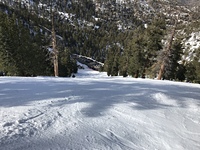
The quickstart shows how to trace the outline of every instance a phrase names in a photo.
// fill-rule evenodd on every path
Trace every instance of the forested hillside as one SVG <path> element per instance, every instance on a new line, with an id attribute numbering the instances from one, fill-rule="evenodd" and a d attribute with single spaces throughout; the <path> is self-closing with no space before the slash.
<path id="1" fill-rule="evenodd" d="M 47 1 L 43 0 L 23 0 L 19 1 L 11 0 L 0 0 L 1 9 L 0 32 L 0 70 L 6 73 L 6 75 L 34 76 L 41 75 L 69 76 L 77 71 L 76 62 L 71 56 L 73 54 L 78 54 L 90 57 L 105 64 L 103 68 L 109 76 L 124 75 L 122 76 L 144 77 L 183 81 L 186 80 L 190 82 L 200 82 L 200 64 L 199 60 L 200 50 L 200 9 L 198 0 L 189 1 L 147 0 L 128 1 L 110 0 L 69 0 L 57 1 L 51 0 Z"/>

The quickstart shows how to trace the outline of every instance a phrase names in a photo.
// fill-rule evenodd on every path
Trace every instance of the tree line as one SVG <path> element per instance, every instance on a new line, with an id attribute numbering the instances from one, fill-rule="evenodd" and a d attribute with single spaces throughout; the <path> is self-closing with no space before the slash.
<path id="1" fill-rule="evenodd" d="M 59 76 L 68 76 L 77 71 L 76 61 L 71 58 L 71 54 L 81 54 L 92 58 L 104 63 L 103 70 L 107 72 L 108 76 L 116 76 L 120 75 L 124 76 L 156 78 L 164 64 L 161 79 L 176 80 L 182 81 L 186 80 L 190 82 L 199 82 L 200 77 L 199 66 L 199 49 L 195 49 L 195 57 L 189 61 L 182 60 L 183 50 L 182 41 L 184 37 L 179 32 L 183 25 L 178 24 L 171 42 L 170 39 L 174 27 L 169 27 L 165 21 L 165 17 L 161 14 L 151 20 L 149 19 L 145 24 L 134 16 L 134 12 L 131 8 L 123 7 L 123 14 L 119 10 L 117 14 L 122 18 L 122 27 L 119 27 L 119 22 L 114 20 L 118 17 L 112 18 L 116 10 L 104 13 L 96 13 L 94 3 L 90 0 L 78 1 L 72 1 L 70 4 L 65 1 L 57 1 L 54 3 L 50 0 L 43 5 L 39 7 L 39 1 L 33 1 L 35 2 L 31 10 L 19 4 L 16 9 L 4 5 L 1 13 L 0 30 L 0 69 L 4 71 L 8 75 L 19 75 L 23 76 L 34 75 L 54 75 L 54 48 L 58 51 L 58 68 Z M 52 39 L 56 40 L 56 46 L 53 48 Z M 126 25 L 127 23 L 131 25 L 129 29 Z M 65 15 L 60 15 L 60 12 L 64 12 Z M 47 7 L 52 9 L 41 8 Z M 171 43 L 169 48 L 166 47 Z M 126 16 L 126 11 L 129 12 Z"/>
<path id="2" fill-rule="evenodd" d="M 193 53 L 194 59 L 192 56 L 189 61 L 184 60 L 182 56 L 183 56 L 184 47 L 182 42 L 184 37 L 178 32 L 180 30 L 180 26 L 174 23 L 174 27 L 167 27 L 164 17 L 162 15 L 154 18 L 150 24 L 146 27 L 143 25 L 137 27 L 132 33 L 131 38 L 127 40 L 126 44 L 122 47 L 118 44 L 113 44 L 108 50 L 105 62 L 104 69 L 107 72 L 108 76 L 116 76 L 120 75 L 125 77 L 128 76 L 146 78 L 154 78 L 171 80 L 193 82 L 200 83 L 200 74 L 199 70 L 200 64 L 199 58 L 200 60 L 200 48 L 197 48 Z"/>
<path id="3" fill-rule="evenodd" d="M 5 5 L 1 5 L 2 12 L 1 10 L 0 15 L 1 19 L 0 24 L 0 71 L 3 71 L 6 75 L 29 76 L 36 76 L 41 75 L 50 76 L 54 75 L 53 57 L 54 53 L 52 43 L 52 37 L 51 30 L 48 30 L 48 27 L 51 26 L 50 22 L 45 19 L 38 18 L 38 16 L 29 12 L 26 8 L 20 7 L 20 9 L 14 9 Z M 71 53 L 68 48 L 64 46 L 64 42 L 56 36 L 56 40 L 60 44 L 58 44 L 57 48 L 60 52 L 59 59 L 59 64 L 60 64 L 59 68 L 60 76 L 71 76 L 72 73 L 76 73 L 77 69 L 76 62 L 70 57 Z"/>

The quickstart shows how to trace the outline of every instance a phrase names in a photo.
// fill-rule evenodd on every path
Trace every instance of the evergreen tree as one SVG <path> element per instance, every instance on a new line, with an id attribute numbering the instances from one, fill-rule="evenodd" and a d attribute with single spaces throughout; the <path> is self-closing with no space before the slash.
<path id="1" fill-rule="evenodd" d="M 106 59 L 104 66 L 104 70 L 106 71 L 108 76 L 110 76 L 112 73 L 112 67 L 114 59 L 114 51 L 113 53 L 112 49 L 109 49 L 107 54 Z"/>
<path id="2" fill-rule="evenodd" d="M 200 48 L 199 48 L 195 50 L 195 55 L 196 55 L 192 61 L 187 63 L 186 66 L 186 75 L 185 75 L 188 82 L 191 82 L 200 83 L 200 58 L 199 60 L 200 56 Z"/>
<path id="3" fill-rule="evenodd" d="M 64 50 L 60 51 L 59 60 L 59 70 L 60 76 L 65 77 L 70 77 L 73 73 L 77 73 L 77 68 L 76 61 L 74 60 L 70 57 L 71 55 L 69 49 L 65 48 Z"/>
<path id="4" fill-rule="evenodd" d="M 165 65 L 164 78 L 168 80 L 172 80 L 177 78 L 177 74 L 179 70 L 180 71 L 181 68 L 178 68 L 182 66 L 178 63 L 181 59 L 181 55 L 183 51 L 181 41 L 177 39 L 178 40 L 175 40 L 170 51 L 170 53 L 167 60 L 166 61 Z"/>
<path id="5" fill-rule="evenodd" d="M 125 77 L 129 76 L 128 75 L 128 60 L 129 58 L 124 52 L 120 60 L 119 67 L 119 75 Z"/>
<path id="6" fill-rule="evenodd" d="M 112 65 L 111 72 L 111 76 L 118 76 L 119 72 L 119 57 L 120 55 L 119 54 L 115 54 L 114 60 Z"/>
<path id="7" fill-rule="evenodd" d="M 33 56 L 34 63 L 32 64 L 36 64 L 37 68 L 35 66 L 36 70 L 36 74 L 39 75 L 53 75 L 53 68 L 51 62 L 51 60 L 49 58 L 49 49 L 48 51 L 47 47 L 49 43 L 49 42 L 45 35 L 41 33 L 41 32 L 40 28 L 36 28 L 35 30 L 37 34 L 33 35 L 32 34 L 31 41 L 32 49 L 30 50 L 34 50 L 34 58 Z"/>
<path id="8" fill-rule="evenodd" d="M 197 76 L 196 77 L 196 81 L 195 82 L 200 84 L 200 46 L 197 50 L 196 48 L 196 57 L 194 59 L 194 63 L 196 70 L 195 71 Z"/>
<path id="9" fill-rule="evenodd" d="M 45 40 L 42 36 L 38 37 L 37 35 L 31 35 L 30 33 L 30 29 L 26 28 L 23 23 L 23 20 L 17 19 L 15 15 L 11 17 L 5 14 L 1 14 L 3 19 L 3 20 L 0 24 L 1 31 L 0 36 L 0 43 L 2 43 L 0 50 L 1 67 L 7 74 L 8 75 L 18 75 L 22 76 L 39 75 L 47 75 L 47 71 L 50 65 L 46 59 L 47 59 L 47 50 L 43 49 L 44 43 L 40 42 Z"/>
<path id="10" fill-rule="evenodd" d="M 130 44 L 130 46 L 128 51 L 131 51 L 127 54 L 129 55 L 128 68 L 128 74 L 132 76 L 137 78 L 137 77 L 141 76 L 142 77 L 145 72 L 145 71 L 147 60 L 145 60 L 145 43 L 144 38 L 142 32 L 142 28 L 138 28 L 135 32 L 135 33 L 132 40 Z"/>
<path id="11" fill-rule="evenodd" d="M 191 83 L 195 82 L 197 76 L 196 72 L 196 68 L 194 62 L 193 61 L 186 64 L 186 73 L 185 74 L 187 83 L 188 82 L 193 82 Z"/>
<path id="12" fill-rule="evenodd" d="M 2 29 L 2 33 L 1 31 L 3 37 L 1 40 L 3 44 L 3 46 L 1 50 L 1 56 L 3 60 L 2 65 L 3 63 L 3 70 L 10 75 L 17 75 L 17 63 L 16 59 L 17 55 L 16 48 L 17 48 L 19 44 L 17 40 L 15 39 L 18 39 L 18 31 L 16 21 L 16 19 L 14 15 L 11 16 L 13 17 L 8 17 L 8 15 L 2 14 L 3 18 L 2 19 L 1 25 L 0 25 Z"/>
<path id="13" fill-rule="evenodd" d="M 154 70 L 154 66 L 157 62 L 158 53 L 163 49 L 163 46 L 162 41 L 164 38 L 166 27 L 166 25 L 164 17 L 161 15 L 157 17 L 156 17 L 147 28 L 145 31 L 146 31 L 145 35 L 146 47 L 146 56 L 148 61 L 146 63 L 148 70 L 149 74 L 155 74 Z"/>
<path id="14" fill-rule="evenodd" d="M 5 42 L 3 39 L 4 39 L 3 33 L 2 29 L 3 31 L 1 24 L 0 27 L 0 72 L 5 72 L 5 70 L 4 66 L 5 60 L 4 51 L 6 43 Z"/>
<path id="15" fill-rule="evenodd" d="M 106 59 L 104 66 L 104 70 L 106 71 L 108 76 L 118 76 L 119 72 L 119 60 L 121 53 L 121 49 L 117 46 L 119 45 L 114 44 L 116 45 L 112 45 L 108 50 L 107 56 Z"/>

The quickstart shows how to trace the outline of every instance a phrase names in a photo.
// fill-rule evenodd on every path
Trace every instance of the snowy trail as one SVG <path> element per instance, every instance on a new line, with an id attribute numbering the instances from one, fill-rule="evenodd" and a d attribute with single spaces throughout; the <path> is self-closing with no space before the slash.
<path id="1" fill-rule="evenodd" d="M 152 80 L 146 79 L 139 79 L 116 77 L 106 77 L 104 73 L 92 72 L 88 68 L 76 75 L 76 78 L 62 78 L 40 77 L 31 78 L 9 77 L 0 77 L 0 150 L 47 150 L 51 149 L 56 150 L 72 150 L 92 150 L 96 149 L 101 150 L 150 150 L 154 149 L 171 150 L 199 150 L 200 148 L 200 85 L 194 84 Z M 88 76 L 91 72 L 92 76 Z"/>

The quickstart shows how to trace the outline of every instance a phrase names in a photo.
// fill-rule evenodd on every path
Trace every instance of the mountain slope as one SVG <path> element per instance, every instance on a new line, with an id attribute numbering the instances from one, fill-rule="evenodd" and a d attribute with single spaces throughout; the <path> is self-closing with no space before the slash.
<path id="1" fill-rule="evenodd" d="M 64 56 L 65 50 L 66 48 L 72 54 L 77 54 L 90 57 L 100 62 L 111 62 L 111 71 L 117 71 L 112 75 L 119 75 L 122 71 L 125 77 L 128 71 L 132 75 L 139 70 L 143 70 L 139 74 L 142 76 L 155 77 L 159 70 L 158 70 L 162 55 L 164 55 L 172 30 L 175 28 L 175 36 L 172 40 L 172 47 L 176 40 L 180 45 L 175 46 L 178 57 L 171 58 L 176 65 L 175 69 L 171 66 L 171 70 L 177 71 L 173 77 L 168 78 L 172 80 L 187 80 L 191 82 L 197 82 L 198 71 L 199 35 L 200 15 L 200 9 L 197 5 L 193 6 L 186 4 L 186 1 L 158 0 L 130 0 L 126 1 L 120 0 L 111 0 L 107 1 L 97 0 L 89 0 L 77 1 L 73 0 L 61 1 L 52 1 L 53 5 L 47 1 L 12 1 L 1 0 L 1 9 L 4 13 L 9 14 L 15 13 L 15 14 L 25 27 L 30 29 L 32 36 L 39 34 L 42 34 L 50 44 L 52 38 L 51 33 L 52 26 L 51 21 L 54 20 L 54 28 L 57 35 L 57 41 L 60 53 L 60 56 Z M 188 71 L 191 67 L 192 65 L 196 73 L 193 78 L 188 80 Z M 178 71 L 180 71 L 179 75 L 184 73 L 184 77 L 178 78 Z M 136 70 L 134 70 L 130 64 L 139 64 L 135 66 Z M 137 45 L 137 41 L 133 40 L 138 39 L 141 43 Z M 191 3 L 198 3 L 198 1 L 188 1 Z M 141 54 L 144 58 L 136 58 Z M 174 55 L 168 55 L 166 59 Z M 182 62 L 183 63 L 178 66 L 178 62 Z M 109 68 L 108 63 L 104 66 Z M 47 45 L 51 48 L 52 44 Z M 175 22 L 177 22 L 177 26 L 175 27 Z M 143 60 L 135 62 L 138 59 Z M 187 61 L 183 60 L 187 57 Z M 64 58 L 59 59 L 64 61 Z M 178 59 L 182 57 L 182 60 Z M 105 70 L 109 72 L 109 69 Z M 138 30 L 140 30 L 138 35 Z"/>

